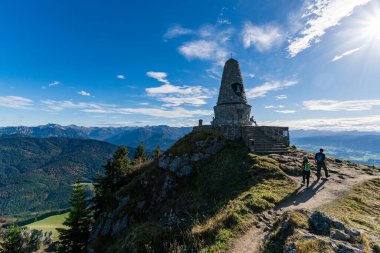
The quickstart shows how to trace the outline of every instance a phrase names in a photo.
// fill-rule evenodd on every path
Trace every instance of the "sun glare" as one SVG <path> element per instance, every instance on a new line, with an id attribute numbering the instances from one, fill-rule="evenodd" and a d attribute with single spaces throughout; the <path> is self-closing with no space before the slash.
<path id="1" fill-rule="evenodd" d="M 367 18 L 364 23 L 364 30 L 365 36 L 371 40 L 371 41 L 375 40 L 380 42 L 380 14 L 378 13 L 375 14 L 377 15 L 372 15 Z"/>

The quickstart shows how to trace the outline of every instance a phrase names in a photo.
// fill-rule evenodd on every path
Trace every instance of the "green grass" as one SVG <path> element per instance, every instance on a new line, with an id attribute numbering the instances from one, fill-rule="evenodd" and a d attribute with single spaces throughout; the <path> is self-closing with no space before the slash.
<path id="1" fill-rule="evenodd" d="M 55 215 L 51 216 L 36 222 L 27 225 L 25 225 L 31 229 L 44 230 L 42 231 L 47 232 L 51 231 L 53 234 L 53 239 L 56 240 L 58 239 L 58 233 L 57 228 L 65 228 L 64 224 L 63 223 L 65 219 L 68 215 L 68 213 L 63 213 L 65 214 Z"/>
<path id="2" fill-rule="evenodd" d="M 256 215 L 265 210 L 272 208 L 296 189 L 296 183 L 286 176 L 279 167 L 279 163 L 272 159 L 249 153 L 244 143 L 228 143 L 223 150 L 206 160 L 192 164 L 193 172 L 191 176 L 177 179 L 171 172 L 155 168 L 151 168 L 134 179 L 118 192 L 119 197 L 128 195 L 133 201 L 119 213 L 113 214 L 117 217 L 133 216 L 134 222 L 115 241 L 109 238 L 99 238 L 94 244 L 99 252 L 147 252 L 147 248 L 155 249 L 155 252 L 177 252 L 181 250 L 189 252 L 218 252 L 227 250 L 232 240 L 245 231 L 256 220 Z M 133 204 L 143 201 L 149 206 L 151 200 L 157 199 L 157 191 L 161 189 L 164 181 L 168 177 L 172 179 L 174 187 L 166 200 L 158 204 L 149 210 L 144 210 L 144 213 Z M 205 132 L 190 134 L 173 146 L 172 151 L 189 153 L 196 148 L 193 143 L 213 135 L 214 133 Z M 179 226 L 167 224 L 167 214 L 173 211 L 182 221 Z M 146 186 L 140 186 L 145 180 Z"/>
<path id="3" fill-rule="evenodd" d="M 373 179 L 356 186 L 350 191 L 336 201 L 323 207 L 323 211 L 338 218 L 355 228 L 365 231 L 365 234 L 368 239 L 370 244 L 373 249 L 380 248 L 380 244 L 377 239 L 380 238 L 380 194 L 379 196 L 380 188 L 380 179 Z"/>

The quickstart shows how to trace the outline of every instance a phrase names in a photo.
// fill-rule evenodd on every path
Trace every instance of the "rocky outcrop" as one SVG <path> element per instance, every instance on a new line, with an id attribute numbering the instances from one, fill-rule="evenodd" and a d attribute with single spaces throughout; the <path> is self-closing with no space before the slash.
<path id="1" fill-rule="evenodd" d="M 175 155 L 171 153 L 165 154 L 160 157 L 158 165 L 160 169 L 168 170 L 174 173 L 178 176 L 186 176 L 190 175 L 193 169 L 192 163 L 200 161 L 206 159 L 215 154 L 219 152 L 225 145 L 225 141 L 216 137 L 214 138 L 209 138 L 196 142 L 197 150 L 199 152 L 189 154 L 187 153 L 180 155 Z"/>
<path id="2" fill-rule="evenodd" d="M 342 222 L 319 211 L 312 212 L 305 210 L 296 210 L 298 211 L 287 212 L 283 214 L 276 226 L 272 227 L 272 232 L 265 248 L 265 252 L 271 252 L 275 250 L 280 250 L 285 253 L 291 253 L 304 252 L 305 248 L 316 250 L 315 252 L 357 253 L 365 253 L 365 246 L 362 239 L 362 234 L 358 230 L 351 228 Z"/>

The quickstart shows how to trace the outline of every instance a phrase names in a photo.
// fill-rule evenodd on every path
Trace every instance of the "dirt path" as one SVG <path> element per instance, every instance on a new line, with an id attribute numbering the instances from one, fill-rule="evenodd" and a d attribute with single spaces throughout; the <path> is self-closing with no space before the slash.
<path id="1" fill-rule="evenodd" d="M 351 164 L 346 162 L 338 163 L 331 159 L 328 163 L 330 174 L 328 180 L 321 180 L 317 181 L 315 173 L 312 175 L 309 188 L 299 185 L 299 188 L 283 202 L 278 205 L 272 214 L 263 214 L 267 217 L 275 218 L 273 214 L 279 215 L 285 211 L 297 209 L 307 209 L 314 210 L 323 205 L 336 199 L 355 185 L 374 178 L 379 178 L 380 174 L 379 170 L 374 170 L 368 166 Z M 268 234 L 268 231 L 271 225 L 267 223 L 267 226 L 253 226 L 241 237 L 234 242 L 230 252 L 235 253 L 254 253 L 259 252 L 265 239 Z M 293 157 L 282 156 L 283 160 L 287 161 L 294 166 L 295 162 L 299 163 L 302 156 L 298 155 L 297 160 Z M 301 177 L 290 177 L 295 180 L 295 181 L 301 183 Z M 321 176 L 324 176 L 323 171 Z"/>

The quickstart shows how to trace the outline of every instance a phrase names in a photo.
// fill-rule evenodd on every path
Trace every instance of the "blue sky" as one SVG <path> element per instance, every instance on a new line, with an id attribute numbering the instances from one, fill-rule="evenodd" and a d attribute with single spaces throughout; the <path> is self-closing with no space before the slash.
<path id="1" fill-rule="evenodd" d="M 206 122 L 211 121 L 219 87 L 223 64 L 231 55 L 240 62 L 247 94 L 253 109 L 252 113 L 260 124 L 287 125 L 294 129 L 369 130 L 380 131 L 380 0 L 353 0 L 265 1 L 259 0 L 147 1 L 119 1 L 3 0 L 0 4 L 0 126 L 19 125 L 37 125 L 49 123 L 96 126 L 152 125 L 165 124 L 174 126 L 193 125 L 201 118 Z"/>

